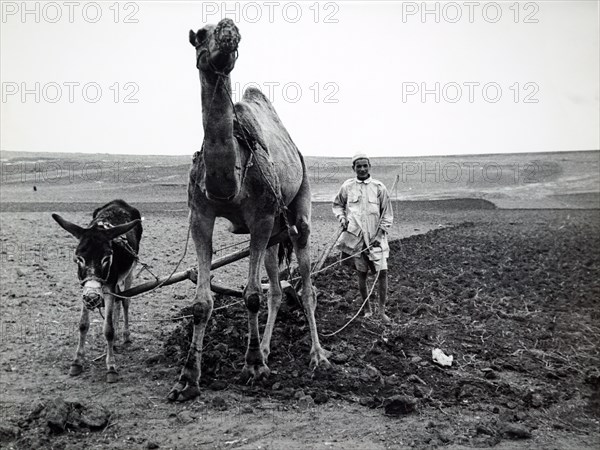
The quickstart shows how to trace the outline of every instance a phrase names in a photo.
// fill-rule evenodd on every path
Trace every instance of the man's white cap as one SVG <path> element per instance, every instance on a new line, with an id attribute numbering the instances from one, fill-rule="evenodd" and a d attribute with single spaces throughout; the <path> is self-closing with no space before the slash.
<path id="1" fill-rule="evenodd" d="M 365 159 L 369 160 L 369 157 L 363 152 L 357 152 L 352 158 L 352 165 L 354 165 L 355 161 L 356 161 L 360 159 Z"/>

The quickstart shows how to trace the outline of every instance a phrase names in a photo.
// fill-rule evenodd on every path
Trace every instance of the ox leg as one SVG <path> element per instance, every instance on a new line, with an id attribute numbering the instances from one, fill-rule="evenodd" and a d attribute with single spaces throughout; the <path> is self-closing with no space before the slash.
<path id="1" fill-rule="evenodd" d="M 81 374 L 83 370 L 84 353 L 84 349 L 86 337 L 87 333 L 89 329 L 89 311 L 83 303 L 82 304 L 81 315 L 79 325 L 79 341 L 76 353 L 75 359 L 72 361 L 69 372 L 69 375 L 73 376 L 77 376 Z"/>
<path id="2" fill-rule="evenodd" d="M 116 365 L 114 353 L 115 331 L 114 323 L 115 309 L 115 298 L 111 293 L 107 293 L 104 295 L 105 307 L 104 334 L 107 343 L 106 360 L 107 371 L 106 380 L 109 383 L 113 383 L 118 381 L 118 373 L 116 369 Z"/>
<path id="3" fill-rule="evenodd" d="M 260 340 L 258 322 L 258 315 L 262 293 L 260 282 L 260 271 L 265 255 L 265 251 L 273 225 L 273 217 L 253 223 L 251 234 L 248 281 L 243 293 L 243 297 L 248 311 L 248 344 L 245 359 L 245 363 L 242 373 L 243 377 L 255 380 L 269 376 L 270 372 L 260 348 Z"/>
<path id="4" fill-rule="evenodd" d="M 210 289 L 210 267 L 212 255 L 212 235 L 215 217 L 209 217 L 203 216 L 196 212 L 192 211 L 190 219 L 191 232 L 196 248 L 198 264 L 198 276 L 195 300 L 193 307 L 193 335 L 185 364 L 177 382 L 168 394 L 168 399 L 172 401 L 185 401 L 195 398 L 200 394 L 199 383 L 201 372 L 201 361 L 203 341 L 207 323 L 212 313 L 213 307 L 213 298 Z"/>
<path id="5" fill-rule="evenodd" d="M 278 246 L 276 245 L 266 249 L 265 260 L 265 267 L 269 279 L 268 306 L 268 317 L 260 347 L 265 362 L 267 362 L 270 351 L 270 343 L 276 319 L 282 300 L 282 293 L 279 276 L 278 250 Z"/>

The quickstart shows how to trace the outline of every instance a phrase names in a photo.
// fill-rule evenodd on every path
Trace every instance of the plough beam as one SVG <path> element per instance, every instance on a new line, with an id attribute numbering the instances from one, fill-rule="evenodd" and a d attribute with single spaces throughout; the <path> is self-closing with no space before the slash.
<path id="1" fill-rule="evenodd" d="M 178 272 L 170 276 L 159 278 L 156 280 L 150 281 L 131 288 L 119 294 L 126 297 L 132 297 L 159 287 L 171 285 L 190 278 L 195 284 L 197 280 L 197 269 L 194 267 L 181 272 Z M 211 270 L 213 270 L 239 260 L 250 255 L 250 251 L 249 247 L 214 260 L 211 264 Z M 270 247 L 279 243 L 287 236 L 287 231 L 283 231 L 269 239 L 267 246 Z M 213 291 L 224 294 L 237 296 L 238 291 L 233 290 L 216 285 L 211 284 L 211 289 L 214 287 Z"/>

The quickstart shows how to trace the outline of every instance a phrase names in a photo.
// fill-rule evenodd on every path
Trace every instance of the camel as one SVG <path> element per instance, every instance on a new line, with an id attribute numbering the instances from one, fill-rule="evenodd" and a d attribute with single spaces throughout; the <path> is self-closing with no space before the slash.
<path id="1" fill-rule="evenodd" d="M 237 27 L 231 19 L 225 18 L 216 25 L 208 25 L 196 32 L 189 30 L 189 41 L 196 49 L 196 63 L 200 78 L 204 140 L 202 149 L 194 155 L 188 186 L 188 204 L 190 211 L 190 231 L 197 251 L 198 275 L 193 312 L 193 335 L 186 362 L 176 383 L 168 395 L 169 400 L 184 401 L 198 397 L 203 340 L 207 324 L 213 309 L 213 300 L 210 288 L 210 272 L 213 228 L 216 216 L 230 220 L 232 233 L 250 234 L 249 274 L 243 295 L 248 314 L 248 341 L 242 377 L 253 382 L 269 376 L 268 360 L 273 329 L 282 298 L 279 274 L 281 248 L 294 248 L 302 281 L 301 298 L 311 335 L 310 368 L 331 367 L 327 357 L 331 354 L 320 345 L 315 317 L 316 294 L 311 281 L 309 240 L 311 213 L 311 197 L 307 171 L 302 156 L 283 125 L 268 98 L 257 88 L 248 88 L 239 103 L 232 102 L 230 74 L 236 64 L 238 44 L 241 38 Z M 261 342 L 258 325 L 258 314 L 261 301 L 260 268 L 263 262 L 269 279 L 267 324 Z M 285 244 L 268 247 L 268 240 L 287 230 Z"/>

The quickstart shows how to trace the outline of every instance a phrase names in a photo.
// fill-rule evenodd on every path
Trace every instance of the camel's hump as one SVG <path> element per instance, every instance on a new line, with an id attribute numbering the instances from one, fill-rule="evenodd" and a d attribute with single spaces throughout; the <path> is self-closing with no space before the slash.
<path id="1" fill-rule="evenodd" d="M 265 96 L 261 90 L 253 86 L 249 86 L 244 92 L 242 98 L 242 102 L 248 102 L 265 103 L 271 105 L 270 100 Z"/>
<path id="2" fill-rule="evenodd" d="M 278 147 L 285 146 L 297 153 L 297 149 L 287 131 L 278 116 L 269 99 L 258 89 L 254 87 L 250 87 L 246 89 L 240 102 L 235 105 L 236 117 L 234 121 L 234 133 L 239 136 L 244 132 L 249 133 L 252 138 L 257 141 L 268 153 L 273 146 Z"/>

